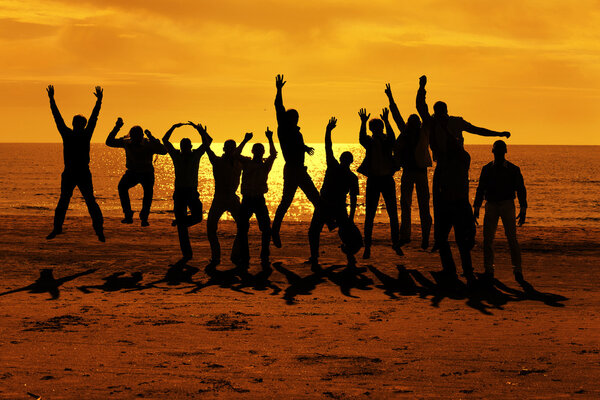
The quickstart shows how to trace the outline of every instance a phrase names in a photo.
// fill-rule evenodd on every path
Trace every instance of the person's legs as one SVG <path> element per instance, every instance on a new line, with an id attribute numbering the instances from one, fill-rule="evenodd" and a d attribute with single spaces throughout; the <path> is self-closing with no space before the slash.
<path id="1" fill-rule="evenodd" d="M 177 228 L 181 251 L 184 259 L 191 259 L 193 254 L 190 242 L 187 221 L 188 194 L 186 190 L 182 189 L 176 189 L 173 196 L 174 202 L 174 212 L 177 223 Z"/>
<path id="2" fill-rule="evenodd" d="M 230 211 L 229 212 L 236 223 L 236 225 L 240 214 L 240 208 L 241 206 L 239 197 L 237 195 L 233 195 L 229 201 L 228 200 L 226 211 Z M 230 257 L 232 261 L 238 259 L 240 250 L 239 247 L 239 239 L 236 233 L 231 250 L 231 255 Z"/>
<path id="3" fill-rule="evenodd" d="M 338 234 L 342 243 L 341 249 L 346 255 L 349 264 L 354 265 L 356 262 L 354 255 L 358 252 L 363 245 L 362 235 L 357 227 L 350 219 L 347 213 L 346 204 L 340 204 L 339 206 L 335 206 L 333 210 L 332 210 L 335 217 L 335 220 L 338 226 Z"/>
<path id="4" fill-rule="evenodd" d="M 440 200 L 440 195 L 441 195 L 440 191 L 439 176 L 440 172 L 438 166 L 435 167 L 432 182 L 432 197 L 433 219 L 434 239 L 434 243 L 432 248 L 432 252 L 435 252 L 439 247 L 436 240 L 435 230 L 437 229 L 437 224 Z"/>
<path id="5" fill-rule="evenodd" d="M 508 200 L 503 202 L 500 210 L 500 214 L 509 246 L 511 256 L 511 260 L 515 277 L 522 279 L 522 263 L 520 247 L 517 240 L 516 221 L 516 214 L 514 202 L 513 200 Z"/>
<path id="6" fill-rule="evenodd" d="M 381 190 L 390 222 L 390 229 L 392 245 L 394 249 L 399 255 L 403 255 L 401 250 L 399 240 L 399 228 L 397 204 L 397 200 L 395 182 L 392 174 L 383 178 L 382 183 Z"/>
<path id="7" fill-rule="evenodd" d="M 429 206 L 429 201 L 430 197 L 427 173 L 427 170 L 418 172 L 418 174 L 415 179 L 416 191 L 419 209 L 422 237 L 421 247 L 426 250 L 429 245 L 429 239 L 432 222 Z"/>
<path id="8" fill-rule="evenodd" d="M 249 221 L 253 213 L 253 209 L 251 199 L 247 197 L 243 197 L 240 208 L 237 220 L 236 219 L 238 250 L 237 259 L 231 260 L 239 266 L 247 266 L 249 263 L 249 245 L 248 241 Z"/>
<path id="9" fill-rule="evenodd" d="M 283 177 L 284 179 L 282 199 L 276 211 L 273 222 L 272 233 L 274 245 L 279 248 L 281 247 L 281 242 L 279 233 L 282 221 L 293 200 L 294 196 L 299 184 L 296 169 L 287 166 L 287 163 L 284 167 L 284 173 Z"/>
<path id="10" fill-rule="evenodd" d="M 415 174 L 411 171 L 403 170 L 401 178 L 401 194 L 400 198 L 401 212 L 400 239 L 402 244 L 410 242 L 411 234 L 411 209 Z"/>
<path id="11" fill-rule="evenodd" d="M 133 223 L 132 216 L 133 218 L 133 212 L 131 208 L 130 202 L 129 189 L 135 186 L 139 183 L 138 177 L 135 174 L 128 170 L 124 174 L 119 182 L 118 187 L 118 191 L 121 204 L 125 219 L 122 220 L 122 223 Z"/>
<path id="12" fill-rule="evenodd" d="M 303 171 L 300 176 L 298 182 L 300 189 L 304 192 L 309 201 L 316 207 L 320 199 L 319 191 L 318 191 L 311 178 L 307 171 L 307 167 L 304 167 Z"/>
<path id="13" fill-rule="evenodd" d="M 271 223 L 268 211 L 264 197 L 261 196 L 260 198 L 256 198 L 255 211 L 257 221 L 262 234 L 261 252 L 260 255 L 262 264 L 269 263 L 270 252 L 271 228 Z"/>
<path id="14" fill-rule="evenodd" d="M 203 208 L 202 204 L 200 200 L 198 191 L 194 188 L 189 190 L 188 200 L 187 204 L 190 210 L 190 215 L 187 221 L 187 226 L 189 227 L 201 222 L 203 219 Z"/>
<path id="15" fill-rule="evenodd" d="M 153 190 L 155 179 L 154 171 L 150 172 L 147 172 L 142 175 L 140 181 L 143 189 L 143 193 L 142 208 L 139 215 L 143 227 L 144 226 L 148 226 L 148 219 L 153 198 Z"/>
<path id="16" fill-rule="evenodd" d="M 497 228 L 499 216 L 497 203 L 486 202 L 485 207 L 485 211 L 483 223 L 483 241 L 484 267 L 485 273 L 491 278 L 494 274 L 494 259 L 493 244 Z"/>
<path id="17" fill-rule="evenodd" d="M 93 188 L 91 172 L 89 170 L 82 173 L 77 180 L 77 185 L 86 203 L 89 212 L 92 219 L 93 227 L 100 241 L 104 241 L 103 226 L 103 216 L 99 206 L 96 201 Z"/>
<path id="18" fill-rule="evenodd" d="M 438 246 L 443 270 L 447 277 L 456 278 L 456 266 L 453 259 L 448 238 L 450 232 L 452 228 L 452 214 L 454 210 L 448 202 L 444 201 L 439 201 L 438 203 L 436 219 L 436 224 L 434 232 L 434 239 Z"/>
<path id="19" fill-rule="evenodd" d="M 309 241 L 311 257 L 310 255 L 310 261 L 314 264 L 318 264 L 319 252 L 320 236 L 322 229 L 324 225 L 324 220 L 322 214 L 322 208 L 319 204 L 314 210 L 310 225 L 308 232 Z"/>
<path id="20" fill-rule="evenodd" d="M 472 208 L 467 198 L 456 202 L 453 222 L 456 242 L 460 253 L 463 272 L 463 276 L 467 279 L 468 283 L 474 282 L 474 274 L 472 265 L 471 252 L 474 245 L 475 231 L 475 223 Z"/>
<path id="21" fill-rule="evenodd" d="M 62 233 L 62 228 L 73 191 L 76 186 L 76 180 L 72 173 L 64 170 L 61 176 L 61 193 L 55 211 L 52 232 L 47 237 L 47 239 L 53 239 L 57 235 Z"/>
<path id="22" fill-rule="evenodd" d="M 211 263 L 217 265 L 220 263 L 220 259 L 221 255 L 220 246 L 217 234 L 218 224 L 220 218 L 225 211 L 225 206 L 221 200 L 221 199 L 214 197 L 209 210 L 207 221 L 207 237 L 210 245 L 211 251 Z"/>
<path id="23" fill-rule="evenodd" d="M 372 236 L 373 224 L 380 196 L 380 185 L 378 179 L 374 177 L 367 178 L 365 196 L 365 209 L 364 232 L 364 240 L 365 248 L 363 258 L 367 259 L 370 258 L 370 250 L 372 242 Z"/>

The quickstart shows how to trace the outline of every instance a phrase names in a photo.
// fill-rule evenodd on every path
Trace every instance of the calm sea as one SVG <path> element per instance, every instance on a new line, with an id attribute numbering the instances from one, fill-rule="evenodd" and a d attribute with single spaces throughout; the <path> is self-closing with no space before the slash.
<path id="1" fill-rule="evenodd" d="M 508 159 L 521 167 L 528 193 L 528 221 L 532 224 L 544 226 L 597 226 L 600 221 L 600 146 L 541 146 L 509 145 Z M 0 214 L 37 214 L 50 219 L 60 192 L 60 176 L 62 169 L 62 144 L 0 144 Z M 103 144 L 91 144 L 91 167 L 96 196 L 105 216 L 122 216 L 116 186 L 124 171 L 125 160 L 123 149 L 110 149 Z M 155 161 L 156 179 L 153 208 L 154 218 L 166 218 L 172 207 L 172 196 L 174 176 L 172 162 L 168 156 L 157 156 Z M 492 159 L 489 145 L 466 146 L 472 157 L 470 177 L 471 185 L 470 197 L 473 201 L 481 167 Z M 269 209 L 272 216 L 281 197 L 283 160 L 280 154 L 269 177 L 269 191 L 266 196 Z M 213 188 L 212 169 L 207 157 L 202 158 L 199 174 L 200 180 L 199 191 L 206 212 L 212 200 Z M 313 144 L 316 150 L 313 157 L 307 157 L 308 170 L 319 189 L 325 170 L 324 144 Z M 305 221 L 310 220 L 313 208 L 300 190 L 286 218 L 293 220 Z M 351 150 L 356 158 L 352 168 L 357 168 L 364 155 L 363 147 L 353 144 L 341 144 L 333 146 L 337 156 L 344 150 Z M 77 189 L 67 215 L 84 215 L 88 212 Z M 359 173 L 361 192 L 358 202 L 357 220 L 362 222 L 364 211 L 364 192 L 366 181 Z M 139 186 L 131 190 L 133 210 L 140 210 L 142 190 Z M 376 220 L 383 221 L 387 218 L 382 200 Z M 215 143 L 212 147 L 217 154 L 221 153 L 222 144 Z M 418 219 L 415 197 L 413 201 L 413 218 Z M 397 189 L 399 197 L 400 175 L 396 174 Z M 250 145 L 245 149 L 244 154 L 250 155 Z"/>

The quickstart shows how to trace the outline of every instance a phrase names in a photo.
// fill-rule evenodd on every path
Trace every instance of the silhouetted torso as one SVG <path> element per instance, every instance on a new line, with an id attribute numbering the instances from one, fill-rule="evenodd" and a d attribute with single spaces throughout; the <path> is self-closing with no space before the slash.
<path id="1" fill-rule="evenodd" d="M 403 144 L 401 154 L 401 166 L 406 172 L 407 170 L 414 171 L 425 171 L 427 167 L 421 167 L 417 161 L 416 156 L 417 147 L 419 142 L 420 130 L 410 130 L 405 133 L 401 134 L 397 139 Z"/>
<path id="2" fill-rule="evenodd" d="M 304 165 L 305 157 L 305 144 L 299 127 L 283 122 L 279 123 L 277 132 L 280 145 L 283 156 L 286 163 L 291 166 L 301 167 Z"/>
<path id="3" fill-rule="evenodd" d="M 362 145 L 365 147 L 365 158 L 357 171 L 368 177 L 375 176 L 385 176 L 393 174 L 395 170 L 392 151 L 393 147 L 393 142 L 390 144 L 386 135 L 379 136 L 374 135 L 366 138 L 366 142 Z"/>
<path id="4" fill-rule="evenodd" d="M 359 190 L 358 177 L 350 170 L 341 166 L 337 160 L 328 160 L 327 167 L 322 187 L 320 192 L 322 200 L 335 205 L 343 204 L 345 207 L 347 194 L 354 195 L 358 195 Z"/>
<path id="5" fill-rule="evenodd" d="M 277 154 L 275 153 L 262 161 L 256 161 L 249 157 L 239 157 L 243 166 L 243 171 L 241 189 L 242 196 L 249 196 L 253 197 L 258 196 L 262 196 L 269 191 L 267 183 L 268 175 L 272 167 Z"/>
<path id="6" fill-rule="evenodd" d="M 482 170 L 475 200 L 475 204 L 480 206 L 484 198 L 488 201 L 495 202 L 515 199 L 515 194 L 518 194 L 520 202 L 525 198 L 525 189 L 523 177 L 521 173 L 520 168 L 506 160 L 502 162 L 493 161 L 484 166 Z"/>
<path id="7" fill-rule="evenodd" d="M 168 151 L 173 161 L 175 173 L 175 188 L 198 188 L 198 172 L 200 160 L 204 152 L 204 147 L 197 148 L 199 149 L 194 150 L 187 154 L 177 150 L 173 151 Z"/>
<path id="8" fill-rule="evenodd" d="M 166 154 L 166 150 L 158 140 L 152 140 L 143 139 L 141 143 L 137 143 L 129 139 L 123 138 L 118 139 L 114 139 L 112 147 L 119 147 L 124 148 L 126 156 L 126 168 L 134 172 L 153 172 L 154 170 L 152 160 L 154 154 Z"/>
<path id="9" fill-rule="evenodd" d="M 215 196 L 228 196 L 235 195 L 235 193 L 240 184 L 240 180 L 242 169 L 242 165 L 239 156 L 216 156 L 212 150 L 207 152 L 213 168 L 213 174 L 215 181 Z"/>
<path id="10" fill-rule="evenodd" d="M 75 171 L 79 169 L 88 169 L 90 160 L 90 147 L 91 135 L 88 135 L 85 131 L 82 133 L 74 133 L 71 129 L 67 128 L 60 132 L 63 140 L 63 153 L 65 169 Z"/>

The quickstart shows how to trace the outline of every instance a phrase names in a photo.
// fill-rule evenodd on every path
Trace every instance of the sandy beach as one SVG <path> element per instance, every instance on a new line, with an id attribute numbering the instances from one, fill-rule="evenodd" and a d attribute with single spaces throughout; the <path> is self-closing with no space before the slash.
<path id="1" fill-rule="evenodd" d="M 420 251 L 418 226 L 403 258 L 396 256 L 388 245 L 389 227 L 375 224 L 373 257 L 367 262 L 359 258 L 360 275 L 346 270 L 336 233 L 322 232 L 322 272 L 313 273 L 305 262 L 309 255 L 305 223 L 285 221 L 282 230 L 283 249 L 272 249 L 273 273 L 259 273 L 258 254 L 259 232 L 254 222 L 251 227 L 252 276 L 241 279 L 225 271 L 233 266 L 226 262 L 211 277 L 203 271 L 210 255 L 204 222 L 190 231 L 195 256 L 184 269 L 170 268 L 180 256 L 176 233 L 167 215 L 152 215 L 149 228 L 120 225 L 118 218 L 106 218 L 106 243 L 97 242 L 88 217 L 67 217 L 64 234 L 49 242 L 43 238 L 51 229 L 51 217 L 2 215 L 0 221 L 0 398 L 84 399 L 307 398 L 351 399 L 356 398 L 483 398 L 516 399 L 597 398 L 600 394 L 600 295 L 598 289 L 600 257 L 600 228 L 555 228 L 528 226 L 519 229 L 526 278 L 536 290 L 525 294 L 513 280 L 504 233 L 500 229 L 496 240 L 498 290 L 488 294 L 441 290 L 429 272 L 440 270 L 439 255 Z M 220 242 L 226 255 L 235 231 L 232 221 L 220 222 Z M 481 228 L 473 254 L 475 269 L 482 273 Z M 39 280 L 42 269 L 52 269 L 52 279 Z"/>

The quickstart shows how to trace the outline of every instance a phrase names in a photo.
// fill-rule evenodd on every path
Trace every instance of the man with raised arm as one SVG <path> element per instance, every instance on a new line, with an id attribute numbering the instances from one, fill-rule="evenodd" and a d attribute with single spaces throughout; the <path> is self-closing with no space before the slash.
<path id="1" fill-rule="evenodd" d="M 351 152 L 346 151 L 341 154 L 339 163 L 334 155 L 331 134 L 337 123 L 337 119 L 332 116 L 326 128 L 325 139 L 326 159 L 327 167 L 320 193 L 320 202 L 315 208 L 309 230 L 309 238 L 311 255 L 310 261 L 313 266 L 318 266 L 320 234 L 324 225 L 328 222 L 332 225 L 337 225 L 340 238 L 342 242 L 342 250 L 346 255 L 349 266 L 354 266 L 356 262 L 354 255 L 359 251 L 363 244 L 360 232 L 353 222 L 357 201 L 357 196 L 359 192 L 358 177 L 349 169 L 353 161 L 353 156 Z M 348 193 L 350 197 L 350 215 L 348 215 L 346 200 Z"/>
<path id="2" fill-rule="evenodd" d="M 267 179 L 277 154 L 273 140 L 273 132 L 267 127 L 265 134 L 269 142 L 269 158 L 263 159 L 265 151 L 264 146 L 260 143 L 255 143 L 252 148 L 253 158 L 241 156 L 242 170 L 243 170 L 241 187 L 242 199 L 239 217 L 237 223 L 237 232 L 239 247 L 239 254 L 234 257 L 240 269 L 248 270 L 250 260 L 248 239 L 249 223 L 251 216 L 255 214 L 262 237 L 261 251 L 260 255 L 261 263 L 264 268 L 269 266 L 271 232 L 270 219 L 264 196 L 268 191 Z"/>
<path id="3" fill-rule="evenodd" d="M 359 142 L 365 149 L 365 157 L 357 171 L 367 177 L 365 200 L 366 206 L 364 228 L 364 243 L 365 247 L 363 256 L 364 260 L 370 258 L 372 237 L 373 223 L 381 195 L 383 197 L 390 222 L 392 248 L 399 255 L 403 255 L 399 238 L 399 228 L 397 210 L 397 202 L 395 182 L 393 176 L 396 170 L 394 165 L 392 151 L 395 140 L 394 132 L 389 122 L 389 111 L 386 107 L 381 114 L 381 119 L 375 118 L 370 120 L 365 108 L 359 110 L 361 125 L 359 135 Z M 372 136 L 367 136 L 367 121 L 369 126 Z M 385 126 L 387 133 L 383 132 Z"/>
<path id="4" fill-rule="evenodd" d="M 213 200 L 210 207 L 207 220 L 207 235 L 211 249 L 211 258 L 210 265 L 214 267 L 220 264 L 221 256 L 221 250 L 217 234 L 219 220 L 224 213 L 228 211 L 236 222 L 239 215 L 240 203 L 240 198 L 235 194 L 240 184 L 240 179 L 242 168 L 240 157 L 242 151 L 247 142 L 252 139 L 252 133 L 246 133 L 244 139 L 237 148 L 234 140 L 226 140 L 223 147 L 223 155 L 219 157 L 215 155 L 210 146 L 212 139 L 203 126 L 190 121 L 190 125 L 197 129 L 202 138 L 202 142 L 213 168 L 213 173 L 215 184 L 215 190 Z M 236 243 L 233 244 L 234 251 L 237 247 Z"/>
<path id="5" fill-rule="evenodd" d="M 175 187 L 173 196 L 175 220 L 177 227 L 181 250 L 183 257 L 179 262 L 185 262 L 191 259 L 193 254 L 189 238 L 188 228 L 202 221 L 202 204 L 199 198 L 198 187 L 198 172 L 200 160 L 205 151 L 205 146 L 203 145 L 195 149 L 192 148 L 192 141 L 188 138 L 183 138 L 180 142 L 180 150 L 176 150 L 170 142 L 170 138 L 175 128 L 188 124 L 178 123 L 172 126 L 164 135 L 162 141 L 173 161 L 175 174 Z M 188 216 L 187 211 L 189 207 L 191 214 Z"/>
<path id="6" fill-rule="evenodd" d="M 285 163 L 283 175 L 284 181 L 282 199 L 276 211 L 273 223 L 272 235 L 274 246 L 281 248 L 280 229 L 284 217 L 292 202 L 298 187 L 303 191 L 310 202 L 316 206 L 319 199 L 319 193 L 314 184 L 304 165 L 305 152 L 312 156 L 314 153 L 314 149 L 305 145 L 302 134 L 298 125 L 299 113 L 294 109 L 285 109 L 282 96 L 282 89 L 285 84 L 283 75 L 277 75 L 276 80 L 276 84 L 277 92 L 275 100 L 275 106 L 278 125 L 277 133 Z"/>
<path id="7" fill-rule="evenodd" d="M 51 110 L 57 127 L 63 142 L 64 171 L 61 176 L 61 194 L 55 211 L 54 222 L 54 228 L 46 239 L 52 239 L 62 232 L 62 228 L 66 214 L 74 189 L 78 187 L 85 201 L 92 220 L 94 231 L 101 242 L 105 241 L 103 229 L 103 217 L 94 195 L 91 172 L 89 168 L 90 156 L 90 143 L 97 121 L 101 106 L 103 95 L 103 90 L 100 86 L 96 86 L 94 94 L 97 99 L 89 120 L 82 115 L 74 115 L 72 122 L 73 129 L 66 126 L 54 99 L 54 85 L 48 85 L 47 92 L 49 97 Z"/>
<path id="8" fill-rule="evenodd" d="M 483 167 L 481 173 L 474 203 L 474 217 L 478 219 L 480 209 L 484 199 L 486 200 L 483 228 L 484 273 L 483 280 L 486 284 L 491 285 L 494 278 L 494 258 L 493 243 L 498 224 L 498 220 L 501 219 L 509 245 L 514 276 L 517 282 L 523 285 L 524 280 L 522 271 L 520 247 L 517 238 L 516 230 L 517 218 L 519 226 L 523 225 L 526 219 L 527 199 L 525 184 L 519 167 L 506 160 L 507 147 L 505 141 L 499 140 L 493 144 L 492 152 L 494 156 L 494 160 Z M 514 197 L 518 197 L 520 208 L 520 213 L 516 216 Z"/>
<path id="9" fill-rule="evenodd" d="M 118 185 L 118 191 L 124 215 L 124 219 L 120 222 L 127 224 L 133 224 L 133 210 L 132 212 L 129 194 L 129 189 L 141 183 L 143 190 L 142 208 L 139 214 L 142 227 L 149 226 L 148 219 L 153 196 L 153 190 L 155 179 L 153 160 L 153 155 L 158 154 L 164 155 L 168 153 L 166 149 L 161 143 L 160 140 L 154 137 L 149 130 L 144 130 L 138 125 L 132 127 L 129 132 L 128 136 L 117 138 L 115 137 L 123 125 L 123 120 L 118 118 L 114 128 L 109 134 L 105 142 L 107 146 L 115 148 L 124 148 L 126 157 L 126 171 Z M 144 132 L 148 138 L 144 138 Z"/>
<path id="10" fill-rule="evenodd" d="M 493 131 L 475 126 L 467 122 L 462 117 L 448 116 L 447 105 L 443 102 L 439 101 L 434 104 L 434 115 L 430 115 L 426 101 L 426 76 L 421 76 L 416 101 L 416 106 L 425 127 L 429 132 L 430 145 L 436 165 L 433 178 L 434 234 L 435 244 L 439 249 L 443 269 L 440 277 L 443 282 L 451 284 L 458 279 L 457 274 L 448 239 L 450 231 L 454 228 L 455 237 L 461 258 L 463 273 L 468 285 L 472 286 L 475 282 L 470 251 L 474 247 L 475 229 L 475 221 L 472 208 L 469 200 L 469 180 L 470 156 L 464 148 L 463 131 L 487 137 L 510 137 L 510 133 Z"/>
<path id="11" fill-rule="evenodd" d="M 401 208 L 400 241 L 403 244 L 411 241 L 411 209 L 413 193 L 415 187 L 419 209 L 422 236 L 421 248 L 425 250 L 429 245 L 429 239 L 432 222 L 429 206 L 430 195 L 427 168 L 431 166 L 432 162 L 429 150 L 429 140 L 427 130 L 423 128 L 418 115 L 412 113 L 405 124 L 393 97 L 389 82 L 386 86 L 385 92 L 389 100 L 389 107 L 393 118 L 400 132 L 394 147 L 394 157 L 397 167 L 402 167 L 400 204 Z"/>

